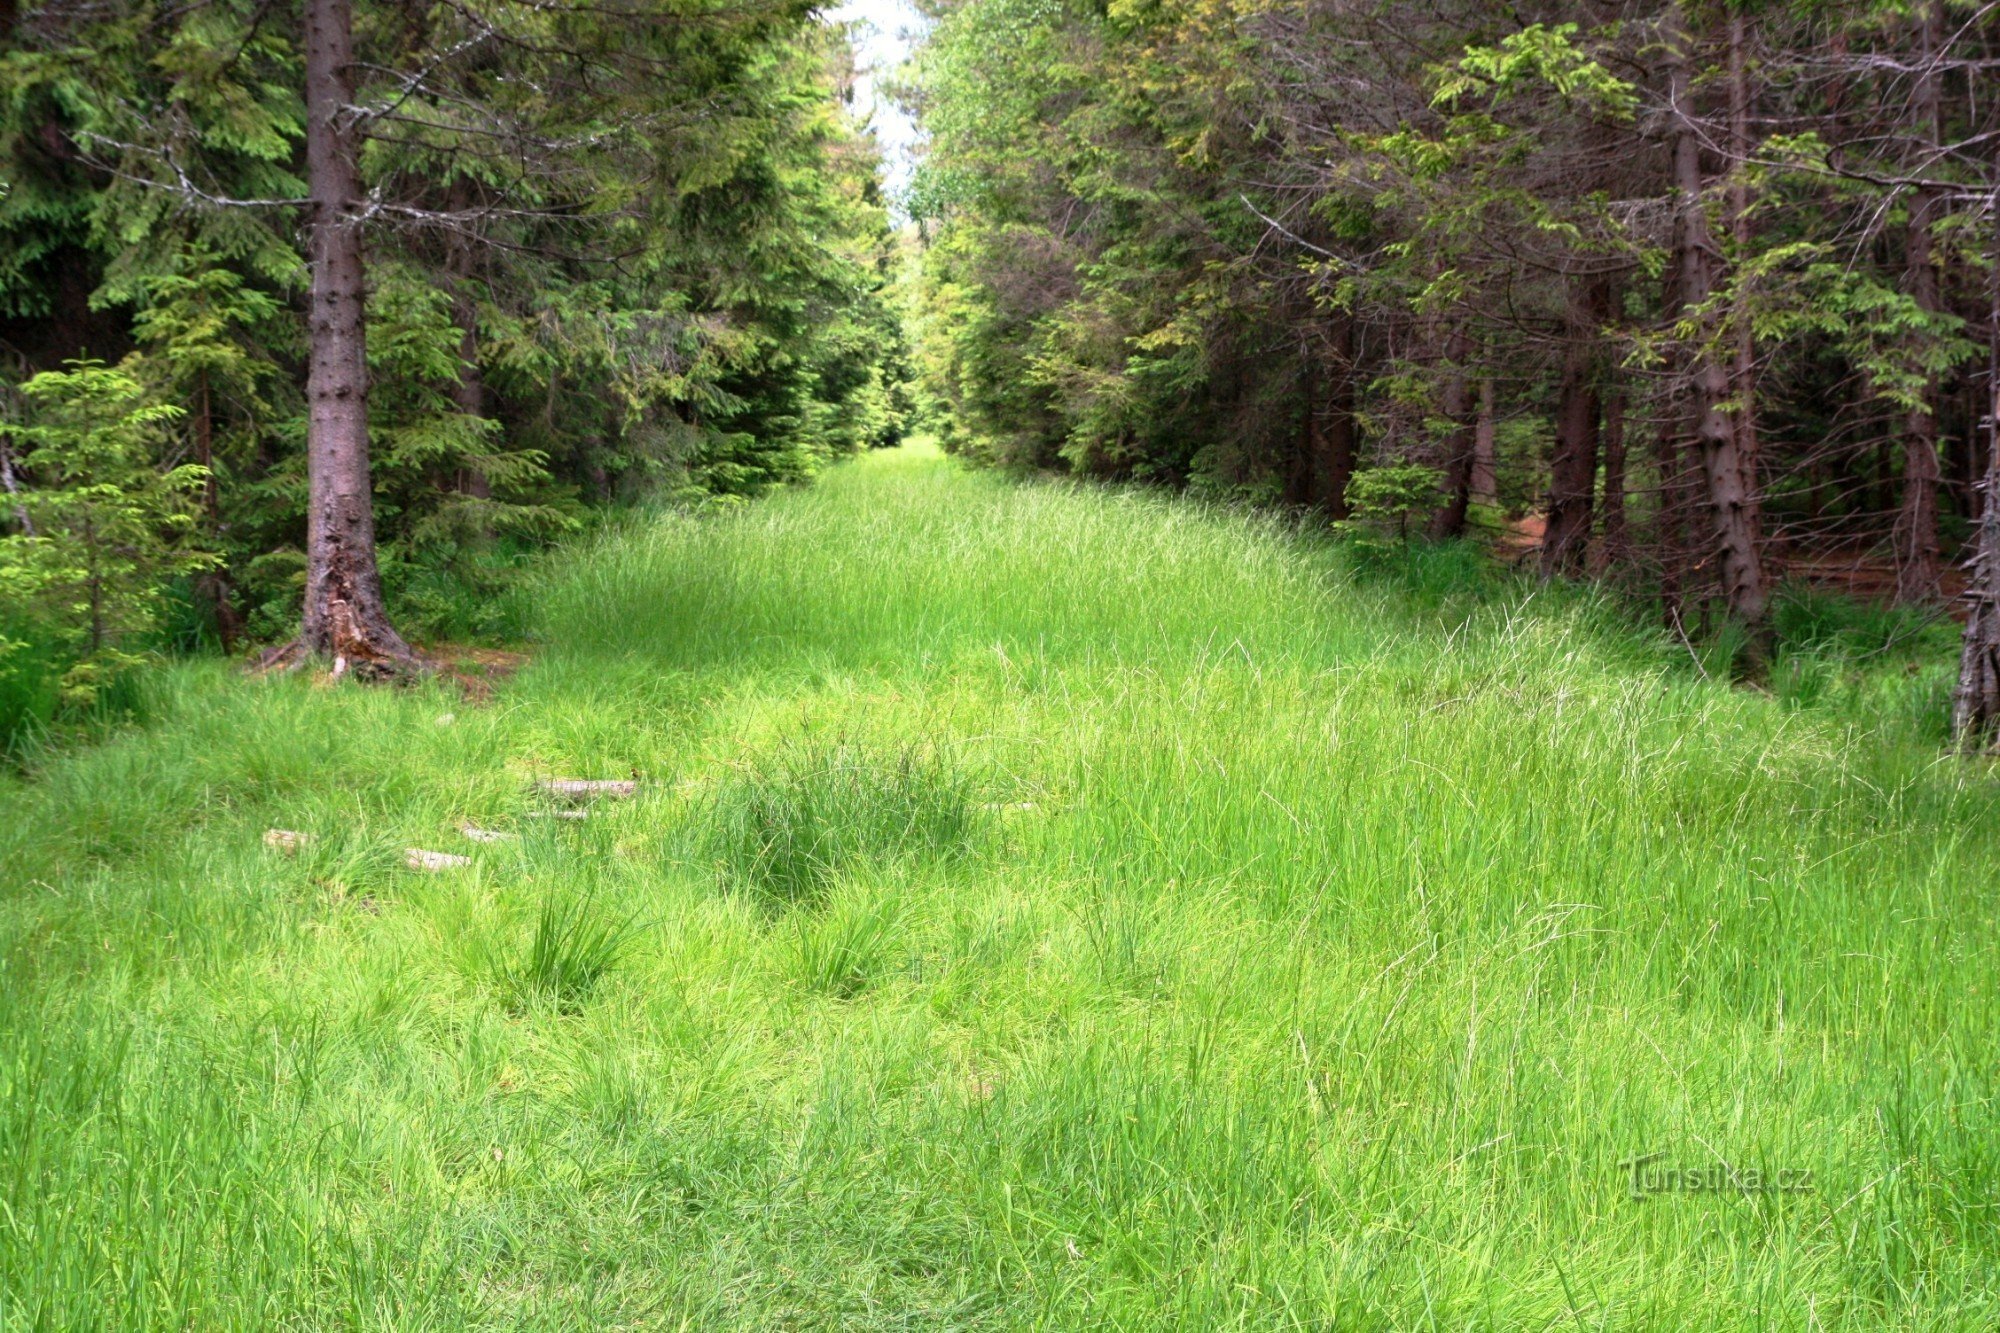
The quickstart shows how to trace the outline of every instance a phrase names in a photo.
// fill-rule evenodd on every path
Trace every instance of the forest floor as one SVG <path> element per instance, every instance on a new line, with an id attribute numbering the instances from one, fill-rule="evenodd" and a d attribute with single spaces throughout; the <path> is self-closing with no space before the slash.
<path id="1" fill-rule="evenodd" d="M 906 447 L 733 512 L 649 518 L 554 559 L 532 593 L 535 653 L 482 704 L 444 688 L 326 687 L 195 663 L 164 674 L 153 721 L 0 785 L 0 1328 L 1265 1327 L 1547 1329 L 1991 1328 L 2000 1325 L 2000 779 L 1940 755 L 1932 728 L 1950 665 L 1732 691 L 1604 600 L 1465 571 L 1450 550 L 1369 564 L 1283 524 L 1153 495 L 1004 481 Z M 553 809 L 537 779 L 636 779 L 636 795 Z M 406 868 L 410 847 L 469 858 L 442 872 Z"/>

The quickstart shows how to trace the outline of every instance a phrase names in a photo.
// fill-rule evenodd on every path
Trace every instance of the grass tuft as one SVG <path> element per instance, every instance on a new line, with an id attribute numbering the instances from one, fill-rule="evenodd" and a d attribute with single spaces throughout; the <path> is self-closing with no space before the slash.
<path id="1" fill-rule="evenodd" d="M 597 910 L 592 895 L 545 894 L 531 939 L 523 956 L 495 965 L 495 979 L 517 1013 L 543 1004 L 565 1013 L 578 1012 L 605 976 L 611 971 L 634 938 L 631 921 L 609 917 Z"/>
<path id="2" fill-rule="evenodd" d="M 808 991 L 847 1000 L 861 994 L 888 972 L 896 960 L 903 905 L 897 896 L 870 890 L 839 895 L 827 903 L 823 912 L 796 918 L 798 934 L 796 961 L 798 977 Z"/>
<path id="3" fill-rule="evenodd" d="M 950 762 L 929 747 L 907 743 L 884 750 L 844 741 L 794 737 L 744 765 L 717 795 L 711 816 L 720 862 L 730 883 L 752 890 L 775 906 L 815 902 L 838 875 L 858 867 L 938 860 L 959 854 L 968 848 L 974 825 L 971 784 Z"/>

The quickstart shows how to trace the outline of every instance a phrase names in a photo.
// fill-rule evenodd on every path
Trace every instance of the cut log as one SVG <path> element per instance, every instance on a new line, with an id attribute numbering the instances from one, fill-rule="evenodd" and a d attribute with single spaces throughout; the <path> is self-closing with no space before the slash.
<path id="1" fill-rule="evenodd" d="M 404 853 L 405 865 L 412 870 L 434 872 L 466 867 L 472 864 L 471 858 L 463 856 L 409 847 Z"/>
<path id="2" fill-rule="evenodd" d="M 583 803 L 602 798 L 628 798 L 634 796 L 639 785 L 636 780 L 549 779 L 535 782 L 535 790 L 553 799 L 573 804 Z"/>
<path id="3" fill-rule="evenodd" d="M 288 856 L 295 856 L 301 848 L 311 841 L 311 835 L 300 831 L 276 828 L 272 828 L 265 831 L 262 838 L 263 844 L 266 848 Z"/>
<path id="4" fill-rule="evenodd" d="M 515 840 L 520 836 L 513 832 L 485 829 L 467 822 L 460 825 L 460 832 L 469 840 L 481 843 L 494 843 Z"/>
<path id="5" fill-rule="evenodd" d="M 532 810 L 524 812 L 526 817 L 542 819 L 585 820 L 591 813 L 585 809 L 556 809 L 554 810 Z"/>

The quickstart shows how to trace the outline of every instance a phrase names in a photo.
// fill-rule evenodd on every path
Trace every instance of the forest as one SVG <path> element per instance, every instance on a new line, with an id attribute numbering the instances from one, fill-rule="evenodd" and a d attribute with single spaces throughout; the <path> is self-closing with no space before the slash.
<path id="1" fill-rule="evenodd" d="M 9 4 L 1 13 L 0 347 L 9 361 L 1 467 L 13 508 L 4 544 L 0 723 L 15 732 L 64 712 L 89 712 L 143 650 L 286 646 L 388 671 L 418 662 L 398 626 L 434 637 L 492 632 L 481 615 L 524 555 L 585 523 L 592 511 L 643 495 L 745 497 L 809 475 L 826 460 L 896 438 L 903 409 L 900 334 L 885 297 L 893 245 L 870 144 L 843 101 L 854 75 L 846 39 L 804 5 L 373 5 L 345 0 L 287 16 L 268 4 Z"/>
<path id="2" fill-rule="evenodd" d="M 1415 0 L 200 0 L 0 0 L 0 1329 L 1989 1329 L 2000 1322 L 2000 251 L 2000 0 Z"/>
<path id="3" fill-rule="evenodd" d="M 1544 578 L 1588 578 L 1626 589 L 1678 633 L 1731 635 L 1750 674 L 1770 656 L 1772 597 L 1789 576 L 1914 606 L 1960 602 L 1970 620 L 1954 727 L 1976 745 L 1996 723 L 1994 532 L 1989 517 L 2000 293 L 2000 114 L 1991 90 L 2000 30 L 1991 6 L 1928 1 L 1784 6 L 1120 3 L 978 0 L 947 8 L 911 80 L 931 140 L 910 203 L 928 238 L 911 329 L 944 440 L 972 456 L 1389 520 L 1447 540 L 1533 512 L 1532 558 Z"/>
<path id="4" fill-rule="evenodd" d="M 6 11 L 0 342 L 6 354 L 4 728 L 14 735 L 116 695 L 136 644 L 323 655 L 388 675 L 422 663 L 399 630 L 469 634 L 522 558 L 621 499 L 753 496 L 918 427 L 975 462 L 1174 488 L 1443 541 L 1495 537 L 1545 577 L 1617 588 L 1690 643 L 1722 643 L 1729 673 L 1757 681 L 1773 658 L 1772 600 L 1788 582 L 1959 615 L 1967 624 L 1951 731 L 1979 749 L 2000 720 L 2000 531 L 1986 525 L 2000 310 L 2000 118 L 1984 85 L 1998 55 L 1992 13 L 1955 0 L 1690 7 L 1152 4 L 977 0 L 940 7 L 920 54 L 891 76 L 926 136 L 906 199 L 886 199 L 844 32 L 805 7 L 345 4 L 286 29 L 267 5 L 11 4 Z"/>

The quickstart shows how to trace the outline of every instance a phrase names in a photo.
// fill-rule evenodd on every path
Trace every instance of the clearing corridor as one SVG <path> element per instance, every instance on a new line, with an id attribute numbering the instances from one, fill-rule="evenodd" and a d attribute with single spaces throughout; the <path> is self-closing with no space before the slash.
<path id="1" fill-rule="evenodd" d="M 651 515 L 552 557 L 523 599 L 529 662 L 481 703 L 441 685 L 394 691 L 189 664 L 164 674 L 150 723 L 0 785 L 0 1328 L 1973 1328 L 2000 1325 L 2000 1067 L 1993 1062 L 2000 833 L 1991 774 L 1935 757 L 1933 679 L 1827 710 L 1721 686 L 1588 593 L 1513 583 L 1456 549 L 1356 551 L 1289 523 L 1142 492 L 1009 480 L 906 446 L 739 508 Z"/>

